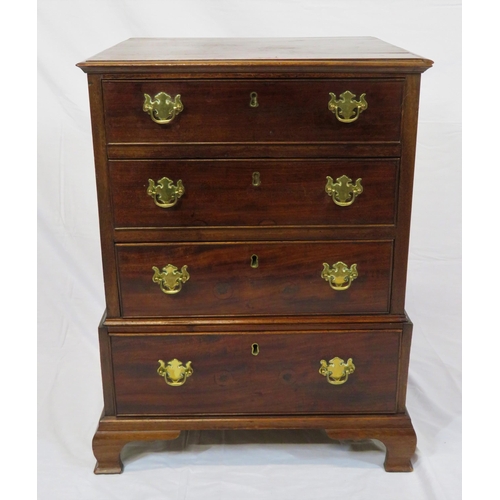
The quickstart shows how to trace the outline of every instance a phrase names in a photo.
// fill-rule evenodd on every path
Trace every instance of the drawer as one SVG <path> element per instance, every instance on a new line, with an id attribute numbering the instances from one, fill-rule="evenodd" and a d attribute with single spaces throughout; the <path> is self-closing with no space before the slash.
<path id="1" fill-rule="evenodd" d="M 313 80 L 297 79 L 293 80 L 153 80 L 120 81 L 108 80 L 103 82 L 103 94 L 106 117 L 106 138 L 108 143 L 290 143 L 299 142 L 328 143 L 391 142 L 400 140 L 404 79 L 335 79 Z"/>
<path id="2" fill-rule="evenodd" d="M 394 224 L 399 160 L 343 160 L 322 161 L 284 160 L 164 161 L 109 161 L 109 167 L 115 227 L 231 226 Z"/>
<path id="3" fill-rule="evenodd" d="M 235 315 L 284 315 L 347 313 L 385 313 L 389 311 L 393 241 L 352 241 L 318 242 L 310 242 L 173 244 L 117 244 L 116 248 L 122 316 L 127 317 L 200 316 Z"/>
<path id="4" fill-rule="evenodd" d="M 350 332 L 260 334 L 250 333 L 218 335 L 214 334 L 150 335 L 112 335 L 111 342 L 117 415 L 281 414 L 311 414 L 390 413 L 396 411 L 398 365 L 401 331 L 360 331 Z"/>

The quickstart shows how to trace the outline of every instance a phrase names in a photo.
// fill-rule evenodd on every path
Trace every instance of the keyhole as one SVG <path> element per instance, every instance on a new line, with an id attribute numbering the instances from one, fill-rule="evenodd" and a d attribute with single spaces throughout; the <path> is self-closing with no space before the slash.
<path id="1" fill-rule="evenodd" d="M 255 92 L 251 92 L 250 95 L 250 107 L 251 107 L 255 108 L 259 106 L 257 98 L 258 98 L 258 94 Z"/>
<path id="2" fill-rule="evenodd" d="M 257 356 L 259 353 L 259 345 L 257 343 L 253 343 L 251 347 L 252 347 L 252 355 Z"/>
<path id="3" fill-rule="evenodd" d="M 258 172 L 253 172 L 252 177 L 252 185 L 255 186 L 255 187 L 260 185 L 261 183 L 260 177 L 260 173 Z"/>
<path id="4" fill-rule="evenodd" d="M 251 267 L 254 268 L 258 268 L 259 263 L 258 262 L 258 256 L 254 254 L 251 257 Z"/>

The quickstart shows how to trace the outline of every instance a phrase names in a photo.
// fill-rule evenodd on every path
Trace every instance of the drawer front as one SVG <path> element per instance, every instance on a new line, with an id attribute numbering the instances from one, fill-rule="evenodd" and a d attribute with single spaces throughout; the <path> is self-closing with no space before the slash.
<path id="1" fill-rule="evenodd" d="M 262 143 L 302 142 L 351 143 L 400 141 L 401 114 L 404 80 L 366 79 L 327 79 L 322 80 L 243 80 L 239 81 L 211 80 L 194 80 L 103 81 L 103 90 L 106 119 L 106 135 L 108 143 Z"/>
<path id="2" fill-rule="evenodd" d="M 399 348 L 401 335 L 400 331 L 265 334 L 189 335 L 120 335 L 111 337 L 117 415 L 269 414 L 302 414 L 389 413 L 396 411 Z"/>
<path id="3" fill-rule="evenodd" d="M 276 161 L 266 160 L 252 161 L 228 160 L 219 161 L 109 161 L 115 227 L 225 226 L 316 225 L 394 224 L 399 160 L 380 160 Z"/>
<path id="4" fill-rule="evenodd" d="M 348 313 L 385 313 L 389 310 L 393 241 L 363 241 L 355 242 L 337 241 L 327 243 L 323 242 L 187 244 L 146 244 L 142 245 L 122 244 L 116 245 L 122 315 L 128 317 L 247 315 L 285 315 Z"/>

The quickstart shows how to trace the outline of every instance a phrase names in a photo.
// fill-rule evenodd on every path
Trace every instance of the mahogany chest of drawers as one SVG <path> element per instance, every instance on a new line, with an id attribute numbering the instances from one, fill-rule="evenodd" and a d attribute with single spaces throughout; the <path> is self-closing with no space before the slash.
<path id="1" fill-rule="evenodd" d="M 99 333 L 105 408 L 93 441 L 97 473 L 121 473 L 120 450 L 129 441 L 177 438 L 181 430 L 319 428 L 335 439 L 377 438 L 387 446 L 385 468 L 389 471 L 409 471 L 417 440 L 405 404 L 412 327 L 404 308 L 420 76 L 433 62 L 371 37 L 311 39 L 130 39 L 77 65 L 88 74 L 99 209 L 106 307 Z"/>

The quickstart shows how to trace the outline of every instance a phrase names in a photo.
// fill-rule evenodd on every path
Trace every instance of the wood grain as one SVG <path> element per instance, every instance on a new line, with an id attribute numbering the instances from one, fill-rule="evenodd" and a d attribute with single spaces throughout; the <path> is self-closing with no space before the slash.
<path id="1" fill-rule="evenodd" d="M 121 473 L 120 451 L 127 442 L 135 440 L 175 439 L 183 429 L 323 429 L 334 439 L 379 439 L 386 447 L 386 471 L 409 471 L 417 439 L 405 407 L 412 328 L 404 310 L 419 99 L 420 76 L 433 62 L 372 37 L 346 38 L 226 39 L 129 39 L 77 65 L 88 75 L 101 236 L 106 310 L 99 329 L 104 408 L 93 442 L 97 473 Z M 153 97 L 160 92 L 181 96 L 185 109 L 168 125 L 157 125 L 143 109 L 144 93 Z M 357 96 L 365 93 L 368 107 L 353 123 L 340 123 L 328 109 L 330 91 L 338 97 L 347 89 Z M 186 191 L 173 209 L 160 209 L 146 193 L 149 178 L 156 182 L 163 177 L 183 181 Z M 354 181 L 361 177 L 364 191 L 350 207 L 338 207 L 325 192 L 326 175 L 335 179 L 345 174 Z M 153 266 L 159 267 L 187 265 L 190 278 L 176 295 L 165 295 L 153 280 Z M 357 265 L 359 276 L 346 291 L 334 291 L 321 276 L 324 262 L 332 265 L 339 261 Z M 175 359 L 193 362 L 194 373 L 181 387 L 170 387 L 157 373 L 158 359 Z M 345 384 L 333 386 L 318 372 L 320 359 L 352 358 L 356 368 Z M 250 107 L 250 92 L 257 92 L 259 107 Z M 262 184 L 252 186 L 252 174 L 258 170 Z M 259 343 L 260 353 L 252 357 L 251 344 Z M 259 265 L 251 267 L 251 256 L 257 254 Z"/>
<path id="2" fill-rule="evenodd" d="M 347 332 L 312 333 L 305 335 L 298 333 L 239 335 L 226 335 L 152 336 L 144 335 L 112 337 L 112 354 L 115 377 L 117 415 L 276 414 L 306 414 L 392 413 L 396 411 L 396 397 L 400 332 L 379 332 L 355 331 Z M 175 358 L 183 362 L 192 361 L 193 373 L 181 387 L 170 387 L 157 373 L 159 358 L 167 362 Z M 326 378 L 319 373 L 321 359 L 328 361 L 337 355 L 346 361 L 352 358 L 356 368 L 344 384 L 336 386 L 328 383 Z M 253 355 L 251 347 L 253 343 L 259 344 L 259 355 Z"/>
<path id="3" fill-rule="evenodd" d="M 87 72 L 140 71 L 165 71 L 171 69 L 178 71 L 179 67 L 191 71 L 202 71 L 209 67 L 215 67 L 220 71 L 225 69 L 234 73 L 251 70 L 294 71 L 302 72 L 308 69 L 330 68 L 351 71 L 386 71 L 423 72 L 432 65 L 432 61 L 373 37 L 312 37 L 308 38 L 235 38 L 133 38 L 120 43 L 78 64 L 81 69 Z"/>
<path id="4" fill-rule="evenodd" d="M 238 315 L 275 315 L 379 313 L 388 313 L 391 281 L 392 241 L 322 242 L 269 243 L 183 244 L 116 245 L 123 317 L 140 317 Z M 168 263 L 180 268 L 186 264 L 190 278 L 176 295 L 168 295 L 162 292 L 158 284 L 152 281 L 154 265 L 161 270 Z M 340 261 L 348 265 L 357 264 L 358 276 L 347 290 L 335 291 L 321 276 L 324 262 L 331 266 Z M 258 255 L 258 268 L 251 268 L 251 255 Z"/>
<path id="5" fill-rule="evenodd" d="M 398 167 L 398 160 L 354 160 L 304 161 L 292 160 L 278 161 L 262 160 L 242 161 L 213 161 L 109 161 L 109 172 L 114 210 L 114 225 L 118 228 L 144 227 L 229 226 L 336 226 L 384 224 L 394 226 Z M 175 183 L 181 178 L 186 191 L 172 208 L 159 208 L 147 193 L 149 178 L 156 183 L 165 176 Z M 364 190 L 350 206 L 342 207 L 334 203 L 325 191 L 328 175 L 335 180 L 345 174 L 355 183 L 360 178 Z M 259 173 L 260 186 L 252 185 L 254 171 Z"/>
<path id="6" fill-rule="evenodd" d="M 249 148 L 253 143 L 280 142 L 325 142 L 329 143 L 358 142 L 366 140 L 387 142 L 400 140 L 400 127 L 404 80 L 368 79 L 333 79 L 304 81 L 259 80 L 237 81 L 211 80 L 103 81 L 104 104 L 106 108 L 106 135 L 108 143 L 176 143 L 180 141 L 184 143 L 247 143 Z M 184 109 L 171 123 L 164 125 L 156 124 L 143 109 L 144 95 L 149 94 L 152 99 L 160 92 L 165 92 L 173 98 L 177 95 L 181 96 Z M 358 97 L 365 92 L 369 108 L 353 123 L 341 123 L 328 108 L 331 91 L 339 98 L 347 89 Z M 251 92 L 257 92 L 259 105 L 256 109 L 249 106 Z"/>

